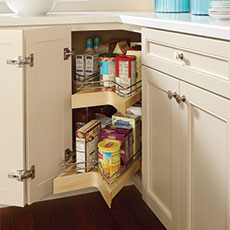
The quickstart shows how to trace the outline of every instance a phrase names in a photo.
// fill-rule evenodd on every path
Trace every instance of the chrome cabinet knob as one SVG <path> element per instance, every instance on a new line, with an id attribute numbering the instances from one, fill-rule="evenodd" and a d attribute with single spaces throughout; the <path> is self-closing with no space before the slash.
<path id="1" fill-rule="evenodd" d="M 184 54 L 181 52 L 175 52 L 174 55 L 174 59 L 178 61 L 183 61 L 184 59 Z"/>
<path id="2" fill-rule="evenodd" d="M 169 90 L 167 93 L 168 95 L 168 97 L 171 101 L 172 97 L 173 99 L 174 97 L 179 105 L 181 102 L 186 102 L 186 96 L 185 95 L 181 95 L 180 97 L 179 93 L 178 95 L 176 91 L 173 92 Z"/>
<path id="3" fill-rule="evenodd" d="M 174 96 L 175 98 L 177 94 L 176 91 L 173 92 L 169 90 L 168 93 L 168 98 L 171 100 Z"/>
<path id="4" fill-rule="evenodd" d="M 176 100 L 179 105 L 181 102 L 186 102 L 186 96 L 185 95 L 181 95 L 181 96 L 177 94 L 175 97 Z"/>

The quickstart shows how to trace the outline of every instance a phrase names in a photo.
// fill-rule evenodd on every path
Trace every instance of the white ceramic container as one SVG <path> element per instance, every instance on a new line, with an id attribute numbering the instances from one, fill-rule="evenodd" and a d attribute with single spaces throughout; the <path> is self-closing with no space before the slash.
<path id="1" fill-rule="evenodd" d="M 58 1 L 59 0 L 6 0 L 6 2 L 9 8 L 18 15 L 21 16 L 29 16 L 44 15 L 48 12 L 54 8 Z"/>

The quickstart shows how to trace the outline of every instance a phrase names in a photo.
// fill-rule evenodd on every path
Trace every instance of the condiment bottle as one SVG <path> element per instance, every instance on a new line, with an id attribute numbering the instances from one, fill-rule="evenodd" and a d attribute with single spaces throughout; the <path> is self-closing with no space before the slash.
<path id="1" fill-rule="evenodd" d="M 93 44 L 93 38 L 89 37 L 90 38 L 86 38 L 86 48 L 84 52 L 85 53 L 94 53 Z"/>
<path id="2" fill-rule="evenodd" d="M 101 40 L 100 36 L 96 36 L 94 39 L 94 51 L 95 53 L 99 53 L 99 48 Z"/>

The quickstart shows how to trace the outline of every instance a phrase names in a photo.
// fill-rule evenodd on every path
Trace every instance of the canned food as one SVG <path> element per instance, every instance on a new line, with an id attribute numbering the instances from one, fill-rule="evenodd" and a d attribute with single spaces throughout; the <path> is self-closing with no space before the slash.
<path id="1" fill-rule="evenodd" d="M 99 151 L 98 156 L 99 159 L 98 159 L 101 164 L 101 165 L 108 175 L 109 176 L 113 178 L 117 177 L 116 176 L 115 173 L 119 170 L 121 166 L 120 153 L 121 142 L 116 140 L 104 140 L 98 144 Z"/>
<path id="2" fill-rule="evenodd" d="M 137 86 L 131 86 L 136 83 L 136 56 L 132 55 L 121 55 L 117 57 L 116 58 L 116 83 L 118 84 L 116 87 L 116 91 L 117 93 L 122 95 L 126 94 L 130 94 L 136 87 Z"/>
<path id="3" fill-rule="evenodd" d="M 105 88 L 111 88 L 115 86 L 116 85 L 112 82 L 108 82 L 111 81 L 115 81 L 116 73 L 116 66 L 115 57 L 118 55 L 116 54 L 101 54 L 100 57 L 100 80 L 102 81 L 101 85 L 104 86 L 105 89 L 103 90 L 110 90 Z M 115 91 L 113 88 L 112 91 Z"/>

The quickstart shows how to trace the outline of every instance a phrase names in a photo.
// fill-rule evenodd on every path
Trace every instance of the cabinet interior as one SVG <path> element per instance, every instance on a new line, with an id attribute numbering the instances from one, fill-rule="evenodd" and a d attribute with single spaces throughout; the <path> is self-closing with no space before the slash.
<path id="1" fill-rule="evenodd" d="M 85 47 L 85 42 L 87 37 L 91 37 L 100 36 L 101 38 L 101 42 L 105 42 L 111 40 L 111 39 L 122 38 L 126 39 L 127 38 L 134 42 L 141 42 L 141 34 L 139 33 L 129 31 L 121 30 L 112 30 L 106 31 L 100 30 L 102 31 L 82 31 L 72 32 L 72 47 L 75 51 L 76 54 L 82 53 L 84 51 Z"/>
<path id="2" fill-rule="evenodd" d="M 113 39 L 130 39 L 130 41 L 135 42 L 141 42 L 141 35 L 140 33 L 122 30 L 99 30 L 95 31 L 76 31 L 72 32 L 72 49 L 74 49 L 76 55 L 77 54 L 81 54 L 84 52 L 86 44 L 86 38 L 91 37 L 100 36 L 101 38 L 101 42 L 103 43 Z M 86 106 L 85 108 L 73 109 L 72 118 L 73 116 L 73 148 L 74 150 L 75 136 L 75 123 L 78 122 L 87 122 L 93 119 L 95 119 L 94 114 L 102 112 L 107 116 L 111 117 L 113 114 L 117 112 L 117 109 L 111 105 L 103 105 L 101 106 L 88 107 Z M 75 69 L 75 58 L 73 58 L 72 65 L 72 77 L 74 80 L 74 76 L 76 72 Z"/>

